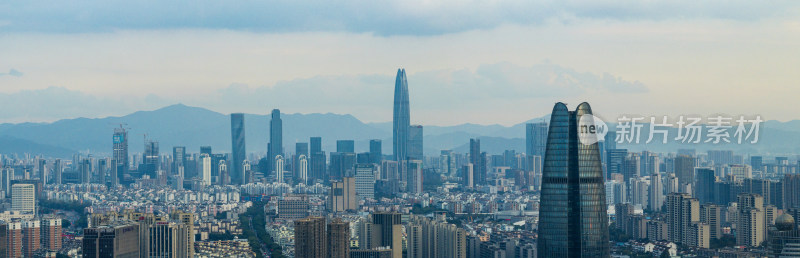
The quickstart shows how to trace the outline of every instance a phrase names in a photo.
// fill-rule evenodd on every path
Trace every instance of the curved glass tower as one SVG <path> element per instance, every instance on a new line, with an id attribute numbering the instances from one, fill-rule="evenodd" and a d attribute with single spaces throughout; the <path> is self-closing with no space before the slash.
<path id="1" fill-rule="evenodd" d="M 580 116 L 593 114 L 588 103 L 581 103 L 575 111 L 568 111 L 566 105 L 558 102 L 552 112 L 543 167 L 538 230 L 538 257 L 610 257 L 607 209 L 599 149 L 597 143 L 586 145 L 580 142 L 578 133 Z"/>
<path id="2" fill-rule="evenodd" d="M 408 150 L 410 119 L 409 104 L 408 87 L 406 77 L 405 69 L 398 69 L 396 80 L 394 96 L 393 121 L 393 150 L 394 160 L 399 161 L 407 160 Z"/>

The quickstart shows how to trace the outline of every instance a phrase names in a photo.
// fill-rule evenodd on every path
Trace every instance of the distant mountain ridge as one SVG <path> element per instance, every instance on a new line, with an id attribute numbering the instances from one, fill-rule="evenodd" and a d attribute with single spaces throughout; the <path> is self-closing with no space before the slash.
<path id="1" fill-rule="evenodd" d="M 0 124 L 0 154 L 18 153 L 42 154 L 55 157 L 67 157 L 76 152 L 105 156 L 110 154 L 113 129 L 121 124 L 129 130 L 129 148 L 132 153 L 142 152 L 145 137 L 158 141 L 163 154 L 171 153 L 173 146 L 186 146 L 188 152 L 198 152 L 200 146 L 211 146 L 214 152 L 228 153 L 231 149 L 230 122 L 229 115 L 197 107 L 177 104 L 150 111 L 139 111 L 120 117 L 63 119 L 52 123 L 40 123 Z M 382 139 L 384 154 L 391 154 L 391 122 L 377 123 L 364 123 L 349 114 L 315 113 L 311 114 L 282 114 L 285 151 L 293 154 L 295 142 L 309 142 L 309 137 L 320 136 L 323 140 L 323 149 L 327 152 L 335 151 L 335 140 L 356 140 L 356 151 L 367 151 L 369 139 Z M 452 149 L 459 152 L 466 152 L 470 138 L 480 138 L 482 150 L 494 155 L 508 149 L 525 152 L 525 123 L 535 121 L 547 121 L 547 115 L 511 126 L 466 124 L 451 126 L 424 126 L 425 155 L 433 155 L 444 149 Z M 620 144 L 620 148 L 628 148 L 632 150 L 673 151 L 679 148 L 696 148 L 700 150 L 717 148 L 730 149 L 739 152 L 800 153 L 800 119 L 786 122 L 768 121 L 762 124 L 762 138 L 760 143 L 755 145 L 735 145 L 723 146 L 703 145 L 689 146 L 671 143 L 645 145 Z M 246 145 L 248 153 L 265 153 L 268 140 L 269 116 L 265 114 L 245 114 Z M 647 140 L 647 130 L 642 130 L 643 140 Z"/>

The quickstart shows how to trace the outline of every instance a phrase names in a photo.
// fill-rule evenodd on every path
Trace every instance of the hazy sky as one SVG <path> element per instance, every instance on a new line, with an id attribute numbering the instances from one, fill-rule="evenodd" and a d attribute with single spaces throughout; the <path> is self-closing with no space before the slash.
<path id="1" fill-rule="evenodd" d="M 390 122 L 395 71 L 403 66 L 408 74 L 412 123 L 430 125 L 470 123 L 510 125 L 549 113 L 554 103 L 562 100 L 572 107 L 586 100 L 600 116 L 615 117 L 621 114 L 663 115 L 694 114 L 759 114 L 765 118 L 781 120 L 800 119 L 800 115 L 785 110 L 800 105 L 800 1 L 788 1 L 682 1 L 409 1 L 245 1 L 222 5 L 215 1 L 74 1 L 45 2 L 9 1 L 0 2 L 0 122 L 52 121 L 63 118 L 116 116 L 178 103 L 208 108 L 222 113 L 241 112 L 265 114 L 275 107 L 286 113 L 349 113 L 366 122 Z"/>

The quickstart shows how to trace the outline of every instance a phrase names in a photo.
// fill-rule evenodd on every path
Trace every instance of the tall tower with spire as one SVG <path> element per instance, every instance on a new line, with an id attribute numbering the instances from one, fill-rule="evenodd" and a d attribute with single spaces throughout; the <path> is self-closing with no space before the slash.
<path id="1" fill-rule="evenodd" d="M 397 72 L 394 95 L 393 122 L 393 150 L 394 160 L 400 162 L 407 159 L 408 153 L 409 132 L 410 122 L 409 100 L 408 89 L 405 70 L 401 68 Z"/>

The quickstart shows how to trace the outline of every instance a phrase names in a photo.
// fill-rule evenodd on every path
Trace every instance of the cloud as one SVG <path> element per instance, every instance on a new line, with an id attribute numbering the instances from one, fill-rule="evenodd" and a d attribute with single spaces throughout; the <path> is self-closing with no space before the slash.
<path id="1" fill-rule="evenodd" d="M 486 109 L 485 103 L 505 102 L 510 103 L 518 103 L 531 100 L 538 101 L 598 93 L 637 94 L 647 92 L 648 88 L 642 82 L 625 80 L 607 73 L 599 74 L 587 72 L 580 72 L 548 62 L 529 66 L 522 66 L 509 63 L 502 63 L 481 65 L 477 69 L 441 70 L 414 72 L 407 69 L 411 103 L 413 112 L 425 113 L 432 110 L 447 111 L 452 113 Z M 369 121 L 386 121 L 390 115 L 390 105 L 393 98 L 394 74 L 319 76 L 278 82 L 274 85 L 255 87 L 239 84 L 234 84 L 227 88 L 218 90 L 213 98 L 188 100 L 183 102 L 234 112 L 236 110 L 267 110 L 271 108 L 281 108 L 289 112 L 313 113 L 318 112 L 348 113 Z M 502 107 L 494 107 L 497 112 Z"/>
<path id="2" fill-rule="evenodd" d="M 0 94 L 0 120 L 8 122 L 39 121 L 52 121 L 64 118 L 118 116 L 140 110 L 156 109 L 171 104 L 180 103 L 207 108 L 225 113 L 236 112 L 264 113 L 275 107 L 291 113 L 335 113 L 350 114 L 367 121 L 388 121 L 391 116 L 391 104 L 393 97 L 394 73 L 381 74 L 339 75 L 317 76 L 280 81 L 273 85 L 255 86 L 236 84 L 209 93 L 174 97 L 164 97 L 153 94 L 138 96 L 128 94 L 123 97 L 103 97 L 61 87 L 52 87 L 36 90 L 24 90 L 13 93 Z M 642 83 L 629 81 L 612 75 L 582 72 L 547 62 L 528 66 L 522 66 L 509 63 L 486 64 L 473 69 L 422 71 L 418 72 L 408 71 L 408 77 L 412 109 L 421 119 L 426 113 L 447 112 L 453 113 L 480 110 L 499 112 L 505 107 L 498 106 L 488 107 L 484 103 L 518 103 L 531 100 L 542 100 L 594 93 L 640 93 L 648 90 Z"/>
<path id="3" fill-rule="evenodd" d="M 231 3 L 222 1 L 109 1 L 89 0 L 91 1 L 46 2 L 12 1 L 0 4 L 0 17 L 7 17 L 1 22 L 0 31 L 76 33 L 122 30 L 147 30 L 188 28 L 238 30 L 265 32 L 343 31 L 384 35 L 435 35 L 481 29 L 490 29 L 506 24 L 531 25 L 550 21 L 569 22 L 575 19 L 650 20 L 709 18 L 731 20 L 755 20 L 778 16 L 791 16 L 797 13 L 799 3 L 795 1 L 772 1 L 768 4 L 756 1 L 739 0 L 735 1 L 628 1 L 606 0 L 588 2 L 547 0 L 543 1 L 469 1 L 455 0 L 433 1 L 420 0 L 402 1 L 371 1 L 365 0 L 343 1 L 252 1 Z"/>
<path id="4" fill-rule="evenodd" d="M 24 74 L 23 73 L 19 71 L 14 69 L 10 69 L 8 73 L 0 73 L 0 76 L 11 75 L 9 76 L 20 77 Z"/>

